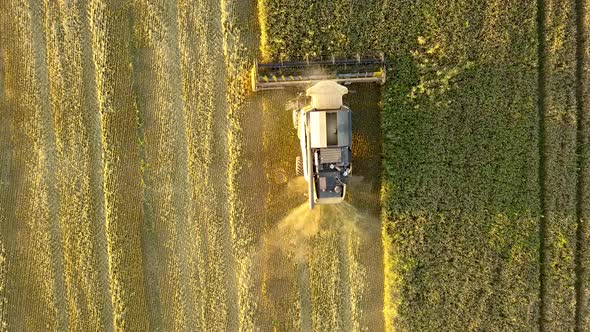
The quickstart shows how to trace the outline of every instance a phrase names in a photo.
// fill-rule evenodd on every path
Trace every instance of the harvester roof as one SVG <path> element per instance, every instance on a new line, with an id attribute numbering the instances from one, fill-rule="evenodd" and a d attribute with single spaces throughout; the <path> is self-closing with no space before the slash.
<path id="1" fill-rule="evenodd" d="M 342 106 L 342 96 L 348 93 L 348 89 L 344 86 L 337 83 L 333 81 L 321 81 L 306 90 L 307 95 L 312 98 L 312 107 L 319 110 L 323 110 L 338 109 Z"/>

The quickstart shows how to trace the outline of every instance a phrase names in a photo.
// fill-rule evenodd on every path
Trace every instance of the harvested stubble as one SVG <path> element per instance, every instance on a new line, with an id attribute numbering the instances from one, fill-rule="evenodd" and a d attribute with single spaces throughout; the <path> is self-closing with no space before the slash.
<path id="1" fill-rule="evenodd" d="M 2 60 L 1 73 L 2 150 L 0 210 L 3 282 L 0 292 L 2 325 L 17 330 L 115 329 L 119 330 L 182 329 L 222 330 L 253 327 L 256 297 L 249 293 L 254 287 L 251 275 L 254 266 L 247 257 L 238 262 L 239 273 L 233 257 L 252 246 L 250 225 L 240 224 L 243 208 L 234 187 L 239 169 L 242 115 L 236 114 L 244 100 L 245 82 L 247 62 L 236 17 L 247 15 L 226 1 L 133 2 L 101 1 L 44 2 L 24 1 L 2 1 Z M 36 304 L 42 308 L 32 316 Z"/>
<path id="2" fill-rule="evenodd" d="M 136 105 L 132 88 L 133 69 L 130 63 L 130 52 L 129 41 L 132 35 L 128 20 L 131 10 L 130 4 L 122 4 L 115 1 L 97 1 L 90 1 L 88 8 L 92 43 L 93 60 L 96 74 L 96 92 L 100 117 L 102 150 L 104 202 L 109 274 L 113 311 L 112 319 L 115 329 L 143 330 L 148 328 L 148 308 L 144 286 L 141 229 L 144 216 L 140 156 L 138 140 Z"/>
<path id="3" fill-rule="evenodd" d="M 18 330 L 61 330 L 86 328 L 99 329 L 145 329 L 146 307 L 143 297 L 139 228 L 141 217 L 141 199 L 136 195 L 140 186 L 138 151 L 136 147 L 135 115 L 130 90 L 130 68 L 125 59 L 129 58 L 126 47 L 129 34 L 126 18 L 127 7 L 101 1 L 58 3 L 50 1 L 20 1 L 9 3 L 11 48 L 2 57 L 10 65 L 3 85 L 10 94 L 3 102 L 7 104 L 6 123 L 10 144 L 2 155 L 9 155 L 9 187 L 2 197 L 3 231 L 6 241 L 8 303 L 6 317 L 8 328 Z"/>
<path id="4" fill-rule="evenodd" d="M 87 327 L 94 329 L 105 329 L 112 325 L 110 318 L 112 314 L 111 300 L 108 284 L 108 257 L 103 249 L 106 241 L 104 229 L 101 223 L 92 222 L 95 217 L 104 218 L 101 193 L 94 193 L 92 187 L 103 183 L 100 171 L 100 147 L 96 147 L 92 141 L 100 136 L 100 124 L 97 117 L 87 110 L 97 110 L 96 86 L 93 74 L 91 45 L 88 36 L 89 27 L 84 15 L 85 11 L 82 5 L 77 3 L 63 4 L 48 2 L 45 8 L 45 33 L 50 94 L 50 103 L 55 131 L 57 167 L 56 178 L 59 195 L 59 221 L 62 231 L 64 251 L 64 268 L 68 318 L 68 326 L 78 330 Z"/>
<path id="5" fill-rule="evenodd" d="M 4 6 L 2 21 L 17 24 L 6 31 L 5 40 L 11 48 L 2 48 L 2 66 L 6 70 L 3 83 L 4 97 L 2 112 L 3 138 L 9 141 L 2 153 L 9 163 L 2 165 L 3 173 L 7 172 L 7 182 L 3 189 L 1 206 L 3 239 L 6 243 L 6 265 L 7 309 L 3 316 L 7 328 L 21 330 L 62 329 L 67 325 L 67 313 L 65 305 L 65 283 L 63 275 L 63 254 L 61 246 L 61 233 L 57 211 L 59 205 L 55 192 L 55 134 L 52 125 L 47 126 L 43 123 L 52 123 L 49 101 L 49 88 L 44 49 L 45 45 L 42 26 L 44 13 L 42 4 L 30 4 L 24 1 L 16 1 Z"/>
<path id="6" fill-rule="evenodd" d="M 158 311 L 152 320 L 154 326 L 186 328 L 197 327 L 204 330 L 251 329 L 256 311 L 256 299 L 253 294 L 252 261 L 244 252 L 251 252 L 253 237 L 250 224 L 241 221 L 243 209 L 236 187 L 242 140 L 240 136 L 241 107 L 244 102 L 245 81 L 237 77 L 247 77 L 246 63 L 239 30 L 235 27 L 237 14 L 233 3 L 206 1 L 180 1 L 177 5 L 166 2 L 142 2 L 136 3 L 137 17 L 135 23 L 135 56 L 141 139 L 144 162 L 143 170 L 146 198 L 147 223 L 145 249 L 160 259 L 146 265 L 146 272 L 150 277 L 150 301 Z"/>

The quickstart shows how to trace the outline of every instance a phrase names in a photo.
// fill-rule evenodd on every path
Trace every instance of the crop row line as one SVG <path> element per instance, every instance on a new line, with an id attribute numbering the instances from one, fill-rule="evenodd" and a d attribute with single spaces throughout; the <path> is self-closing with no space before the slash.
<path id="1" fill-rule="evenodd" d="M 102 158 L 102 140 L 101 117 L 99 109 L 97 75 L 95 70 L 93 54 L 93 48 L 89 8 L 90 4 L 83 5 L 78 4 L 77 13 L 78 17 L 83 23 L 81 27 L 81 51 L 82 84 L 84 90 L 81 92 L 85 99 L 85 106 L 96 111 L 92 112 L 84 112 L 83 120 L 86 124 L 88 141 L 87 145 L 89 161 L 88 166 L 90 193 L 90 208 L 92 212 L 90 219 L 93 235 L 95 258 L 97 269 L 100 300 L 102 315 L 102 328 L 107 329 L 113 329 L 113 310 L 111 297 L 108 253 L 106 249 L 107 243 L 107 235 L 105 222 L 106 216 L 105 210 L 104 177 L 104 162 Z"/>
<path id="2" fill-rule="evenodd" d="M 178 43 L 180 76 L 181 80 L 184 139 L 186 148 L 183 152 L 187 171 L 185 179 L 189 185 L 187 192 L 189 199 L 187 206 L 187 211 L 184 217 L 187 221 L 187 229 L 183 231 L 195 239 L 184 239 L 186 243 L 177 245 L 186 247 L 188 251 L 183 255 L 188 262 L 188 297 L 191 308 L 188 314 L 195 317 L 189 317 L 188 325 L 200 329 L 206 329 L 205 306 L 209 302 L 205 299 L 207 292 L 202 270 L 206 263 L 206 256 L 202 253 L 207 250 L 207 243 L 203 240 L 205 223 L 198 219 L 199 215 L 197 202 L 203 202 L 201 188 L 208 186 L 207 176 L 193 170 L 196 165 L 202 165 L 203 173 L 208 173 L 209 167 L 209 152 L 204 147 L 209 145 L 211 133 L 209 127 L 203 128 L 195 124 L 195 120 L 201 117 L 211 119 L 211 112 L 203 111 L 204 115 L 198 112 L 199 108 L 204 109 L 207 103 L 203 101 L 202 94 L 206 94 L 210 85 L 207 80 L 209 75 L 203 75 L 202 82 L 195 82 L 195 75 L 202 72 L 202 56 L 207 53 L 209 47 L 203 22 L 209 15 L 205 12 L 201 1 L 178 1 L 176 11 Z M 199 42 L 201 46 L 198 50 L 194 50 L 190 47 L 196 43 L 195 36 L 203 36 Z M 200 149 L 203 156 L 201 161 L 195 160 L 195 156 Z M 202 19 L 195 17 L 191 12 L 196 9 L 197 13 L 202 13 Z"/>
<path id="3" fill-rule="evenodd" d="M 537 76 L 538 83 L 537 90 L 538 128 L 539 132 L 538 137 L 538 153 L 539 155 L 538 172 L 540 211 L 539 222 L 539 307 L 538 325 L 540 332 L 544 332 L 545 295 L 546 289 L 545 278 L 546 280 L 545 266 L 547 259 L 545 255 L 545 241 L 547 230 L 546 220 L 545 185 L 545 176 L 546 162 L 544 157 L 545 141 L 545 97 L 546 95 L 545 80 L 545 20 L 546 20 L 544 0 L 537 0 L 537 39 L 538 43 L 537 54 L 538 63 Z"/>
<path id="4" fill-rule="evenodd" d="M 587 88 L 585 84 L 587 23 L 586 11 L 587 1 L 581 0 L 570 3 L 550 0 L 537 0 L 538 80 L 539 179 L 540 199 L 539 234 L 539 304 L 538 327 L 540 331 L 568 328 L 578 331 L 582 331 L 588 318 L 585 290 L 587 285 L 585 264 L 587 260 L 587 227 L 585 221 L 587 190 L 588 120 L 584 94 Z"/>
<path id="5" fill-rule="evenodd" d="M 179 19 L 176 4 L 160 2 L 137 2 L 133 9 L 139 18 L 134 22 L 135 32 L 134 36 L 137 68 L 137 79 L 144 78 L 136 89 L 138 101 L 138 118 L 140 118 L 140 147 L 143 160 L 142 172 L 144 192 L 144 210 L 149 212 L 144 215 L 151 220 L 145 233 L 149 235 L 144 249 L 152 255 L 156 255 L 157 259 L 144 255 L 149 260 L 154 259 L 156 266 L 144 264 L 144 273 L 151 278 L 148 296 L 155 305 L 151 324 L 155 326 L 163 325 L 179 330 L 195 325 L 195 297 L 190 291 L 190 261 L 188 231 L 193 220 L 188 219 L 186 210 L 191 210 L 190 202 L 187 198 L 189 191 L 187 184 L 188 174 L 186 157 L 187 153 L 181 82 L 176 79 L 181 76 L 179 47 L 177 43 Z M 152 231 L 156 233 L 157 241 L 153 241 Z M 161 271 L 159 276 L 155 270 Z"/>
<path id="6" fill-rule="evenodd" d="M 586 132 L 588 123 L 586 117 L 585 89 L 584 72 L 587 66 L 586 59 L 586 48 L 587 28 L 585 20 L 586 18 L 586 7 L 587 1 L 581 0 L 576 0 L 575 8 L 576 16 L 576 69 L 575 73 L 576 115 L 577 120 L 576 135 L 576 161 L 577 167 L 576 198 L 576 219 L 577 223 L 576 236 L 575 267 L 575 272 L 576 276 L 575 283 L 576 298 L 575 321 L 575 331 L 585 331 L 584 322 L 588 318 L 583 316 L 588 314 L 586 306 L 587 297 L 585 290 L 588 286 L 586 278 L 585 253 L 588 247 L 586 229 L 584 217 L 585 192 L 588 180 L 585 176 L 584 172 L 587 165 L 588 152 Z"/>
<path id="7" fill-rule="evenodd" d="M 9 104 L 5 91 L 8 85 L 5 77 L 7 60 L 5 49 L 9 42 L 9 36 L 7 24 L 8 20 L 7 17 L 9 9 L 6 1 L 0 1 L 0 31 L 6 32 L 0 35 L 0 88 L 0 118 L 6 119 L 4 125 L 0 127 L 0 331 L 8 331 L 8 324 L 7 273 L 7 267 L 9 259 L 9 254 L 6 249 L 8 245 L 6 237 L 7 232 L 8 214 L 8 210 L 5 206 L 13 206 L 14 202 L 11 198 L 14 197 L 14 191 L 9 184 L 10 179 L 9 174 L 12 163 L 12 155 L 10 131 L 12 127 Z"/>
<path id="8" fill-rule="evenodd" d="M 34 181 L 35 195 L 32 214 L 33 230 L 46 232 L 46 243 L 40 243 L 49 255 L 50 259 L 44 267 L 49 275 L 41 276 L 51 279 L 48 283 L 52 289 L 51 295 L 56 325 L 59 330 L 66 327 L 68 312 L 66 308 L 65 279 L 62 273 L 64 265 L 64 257 L 62 231 L 58 218 L 58 213 L 60 206 L 59 198 L 56 194 L 56 136 L 52 116 L 52 110 L 50 104 L 49 75 L 46 56 L 47 42 L 42 32 L 45 21 L 43 16 L 44 10 L 44 4 L 33 1 L 28 3 L 21 3 L 19 7 L 27 10 L 22 20 L 30 24 L 25 29 L 29 39 L 25 44 L 29 47 L 28 51 L 32 54 L 31 65 L 33 84 L 29 87 L 32 97 L 29 101 L 34 109 L 33 121 L 31 133 L 38 155 Z"/>
<path id="9" fill-rule="evenodd" d="M 255 300 L 253 296 L 252 273 L 252 261 L 250 256 L 243 257 L 241 253 L 250 251 L 249 247 L 253 237 L 250 226 L 243 218 L 245 217 L 239 191 L 239 180 L 241 164 L 242 146 L 241 110 L 245 100 L 244 80 L 238 78 L 247 76 L 246 61 L 244 60 L 245 52 L 241 44 L 237 5 L 234 1 L 220 0 L 221 14 L 221 27 L 223 34 L 223 54 L 225 69 L 227 107 L 225 116 L 227 128 L 227 153 L 228 157 L 227 184 L 228 222 L 231 235 L 231 244 L 232 258 L 235 274 L 234 278 L 237 282 L 238 314 L 238 322 L 240 329 L 249 330 L 254 329 Z"/>
<path id="10" fill-rule="evenodd" d="M 118 1 L 104 0 L 92 0 L 89 7 L 90 29 L 92 36 L 92 47 L 100 114 L 103 169 L 103 183 L 105 218 L 110 286 L 113 311 L 112 321 L 115 329 L 148 330 L 148 311 L 144 283 L 141 246 L 141 223 L 145 214 L 141 203 L 142 199 L 139 150 L 136 125 L 137 121 L 136 106 L 133 97 L 132 84 L 133 68 L 129 65 L 130 51 L 129 42 L 132 33 L 128 21 L 129 5 L 117 5 Z"/>

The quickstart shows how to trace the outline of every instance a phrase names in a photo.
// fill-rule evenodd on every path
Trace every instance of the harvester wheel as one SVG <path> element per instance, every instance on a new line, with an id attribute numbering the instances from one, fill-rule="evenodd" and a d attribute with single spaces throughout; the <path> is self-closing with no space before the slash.
<path id="1" fill-rule="evenodd" d="M 297 156 L 296 159 L 296 167 L 295 172 L 296 170 L 296 176 L 302 176 L 303 174 L 303 165 L 301 156 Z"/>

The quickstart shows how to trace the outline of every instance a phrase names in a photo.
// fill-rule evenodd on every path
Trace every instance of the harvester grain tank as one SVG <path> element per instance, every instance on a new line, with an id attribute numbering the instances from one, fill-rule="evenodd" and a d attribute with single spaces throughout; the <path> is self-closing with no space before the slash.
<path id="1" fill-rule="evenodd" d="M 310 209 L 317 204 L 335 204 L 344 201 L 347 189 L 347 183 L 352 171 L 352 125 L 350 108 L 343 104 L 342 96 L 348 93 L 347 84 L 366 82 L 384 84 L 386 76 L 385 61 L 383 56 L 377 59 L 363 59 L 341 60 L 288 62 L 261 64 L 255 63 L 251 71 L 252 91 L 293 87 L 306 88 L 306 95 L 301 94 L 295 99 L 288 102 L 287 109 L 293 111 L 293 123 L 300 141 L 301 155 L 296 158 L 296 175 L 303 175 L 308 184 L 308 193 Z"/>

